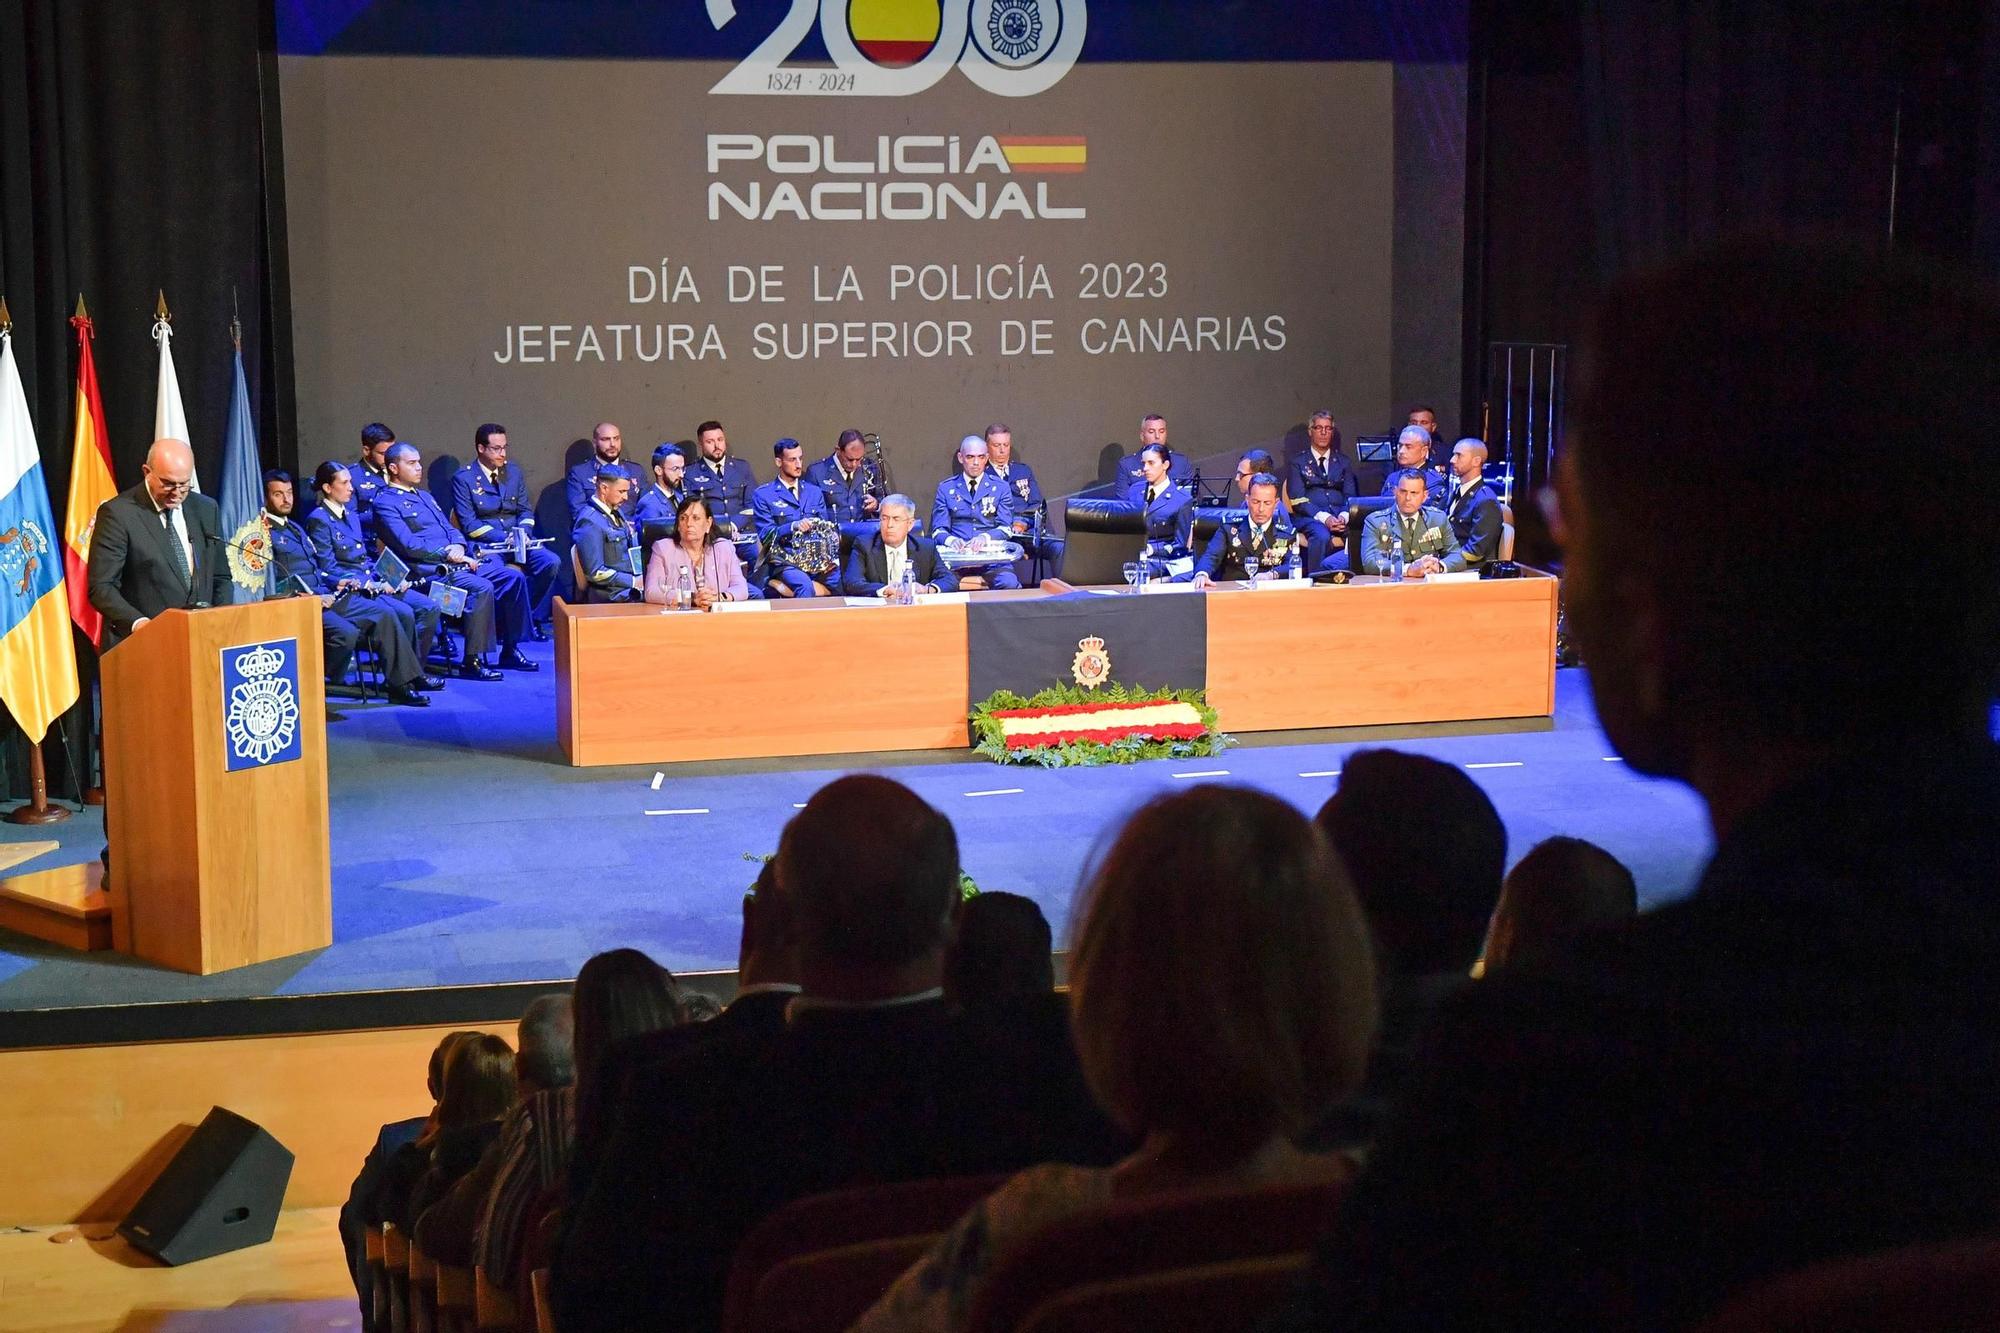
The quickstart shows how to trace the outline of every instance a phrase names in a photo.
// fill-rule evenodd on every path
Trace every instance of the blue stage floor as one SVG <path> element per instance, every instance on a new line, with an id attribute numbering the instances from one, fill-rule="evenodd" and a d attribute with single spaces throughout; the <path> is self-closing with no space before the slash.
<path id="1" fill-rule="evenodd" d="M 1451 735 L 1436 727 L 1255 739 L 1212 760 L 1060 771 L 1009 769 L 954 753 L 573 770 L 564 764 L 554 739 L 554 678 L 548 645 L 528 645 L 544 671 L 496 684 L 454 682 L 429 710 L 344 704 L 345 720 L 328 725 L 335 945 L 318 953 L 206 978 L 182 976 L 108 954 L 76 955 L 0 931 L 0 1010 L 570 978 L 589 955 L 614 946 L 638 946 L 677 971 L 734 967 L 741 896 L 757 869 L 744 857 L 774 851 L 780 826 L 817 787 L 845 771 L 887 769 L 952 816 L 966 867 L 982 887 L 1020 892 L 1040 902 L 1062 942 L 1079 871 L 1110 827 L 1149 795 L 1209 775 L 1270 790 L 1310 812 L 1327 796 L 1346 753 L 1387 743 L 1467 766 L 1505 817 L 1515 858 L 1549 834 L 1570 833 L 1600 842 L 1632 866 L 1647 903 L 1686 893 L 1708 852 L 1709 834 L 1698 804 L 1682 787 L 1639 779 L 1608 755 L 1580 671 L 1559 671 L 1554 728 Z M 49 832 L 0 824 L 0 839 L 60 836 L 64 847 L 13 873 L 88 859 L 102 846 L 101 819 L 90 810 Z M 663 675 L 659 707 L 700 707 L 693 674 Z"/>

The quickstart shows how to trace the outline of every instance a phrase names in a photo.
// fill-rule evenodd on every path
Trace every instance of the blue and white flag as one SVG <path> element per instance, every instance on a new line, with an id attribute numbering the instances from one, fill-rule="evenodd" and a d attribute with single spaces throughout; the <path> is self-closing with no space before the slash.
<path id="1" fill-rule="evenodd" d="M 79 692 L 64 581 L 64 562 L 26 401 L 9 331 L 0 323 L 0 699 L 33 744 L 39 744 L 52 722 L 76 702 Z"/>
<path id="2" fill-rule="evenodd" d="M 240 346 L 235 350 L 233 393 L 223 453 L 223 473 L 219 495 L 220 525 L 228 543 L 227 556 L 237 603 L 262 599 L 269 589 L 272 565 L 269 531 L 263 517 L 263 483 Z"/>

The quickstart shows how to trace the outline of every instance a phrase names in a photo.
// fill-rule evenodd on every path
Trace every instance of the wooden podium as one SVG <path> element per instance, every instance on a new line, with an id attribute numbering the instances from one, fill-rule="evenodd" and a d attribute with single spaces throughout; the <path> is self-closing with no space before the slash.
<path id="1" fill-rule="evenodd" d="M 204 975 L 328 946 L 332 937 L 321 616 L 317 599 L 300 597 L 208 609 L 166 611 L 102 658 L 103 738 L 113 948 L 173 969 Z"/>

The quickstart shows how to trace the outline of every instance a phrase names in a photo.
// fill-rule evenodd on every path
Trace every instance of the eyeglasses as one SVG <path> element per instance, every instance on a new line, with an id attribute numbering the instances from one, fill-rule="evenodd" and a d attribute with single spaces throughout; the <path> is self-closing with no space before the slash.
<path id="1" fill-rule="evenodd" d="M 154 474 L 154 479 L 162 490 L 169 493 L 179 493 L 191 491 L 193 483 L 191 479 L 184 481 L 174 481 Z"/>

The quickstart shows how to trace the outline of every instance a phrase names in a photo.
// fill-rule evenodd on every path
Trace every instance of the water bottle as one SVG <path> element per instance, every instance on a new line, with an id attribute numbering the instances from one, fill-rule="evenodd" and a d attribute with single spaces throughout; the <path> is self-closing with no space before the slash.
<path id="1" fill-rule="evenodd" d="M 907 606 L 915 604 L 916 588 L 911 560 L 906 559 L 902 567 L 898 600 L 899 604 Z"/>
<path id="2" fill-rule="evenodd" d="M 1399 534 L 1392 539 L 1392 551 L 1388 575 L 1390 581 L 1401 582 L 1405 577 L 1405 564 L 1403 544 Z"/>
<path id="3" fill-rule="evenodd" d="M 1150 541 L 1142 545 L 1139 561 L 1137 565 L 1136 590 L 1143 591 L 1149 580 L 1149 568 L 1153 555 L 1153 546 Z"/>
<path id="4" fill-rule="evenodd" d="M 1302 556 L 1299 547 L 1299 543 L 1295 540 L 1291 547 L 1287 564 L 1287 577 L 1293 581 L 1303 580 L 1305 576 L 1303 568 Z"/>
<path id="5" fill-rule="evenodd" d="M 693 593 L 694 589 L 692 573 L 688 567 L 683 565 L 678 574 L 678 604 L 685 609 L 693 609 Z"/>

